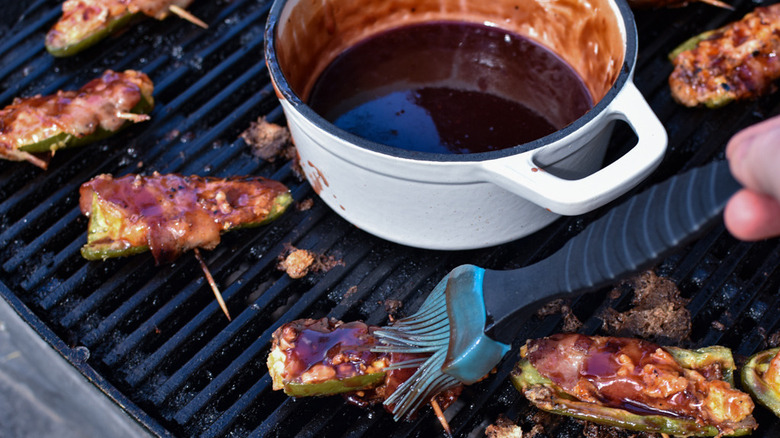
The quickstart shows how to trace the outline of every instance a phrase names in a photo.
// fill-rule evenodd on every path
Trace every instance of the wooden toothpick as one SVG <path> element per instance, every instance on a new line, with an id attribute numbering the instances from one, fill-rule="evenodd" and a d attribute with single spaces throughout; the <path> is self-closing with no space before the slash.
<path id="1" fill-rule="evenodd" d="M 447 437 L 452 437 L 451 429 L 442 411 L 440 406 L 435 398 L 431 398 L 430 403 L 434 411 L 444 430 Z"/>
<path id="2" fill-rule="evenodd" d="M 174 14 L 204 29 L 208 29 L 208 25 L 204 22 L 184 9 L 176 5 L 169 5 L 169 11 Z"/>
<path id="3" fill-rule="evenodd" d="M 194 248 L 193 250 L 196 258 L 200 264 L 206 278 L 223 312 L 226 316 L 229 322 L 231 321 L 231 317 L 229 313 L 225 302 L 207 266 L 203 260 L 201 256 L 198 248 Z"/>

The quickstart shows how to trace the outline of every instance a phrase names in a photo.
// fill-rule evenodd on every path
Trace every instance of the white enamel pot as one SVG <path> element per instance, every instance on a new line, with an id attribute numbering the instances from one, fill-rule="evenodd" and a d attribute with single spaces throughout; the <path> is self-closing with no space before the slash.
<path id="1" fill-rule="evenodd" d="M 632 81 L 637 51 L 637 34 L 631 11 L 623 0 L 318 0 L 277 0 L 272 7 L 266 28 L 265 59 L 299 155 L 301 167 L 317 194 L 337 213 L 361 229 L 390 241 L 421 248 L 451 250 L 482 248 L 503 243 L 528 235 L 546 226 L 562 215 L 576 215 L 588 212 L 620 196 L 648 176 L 662 160 L 667 144 L 666 131 Z M 597 104 L 572 124 L 543 138 L 500 151 L 458 155 L 432 154 L 403 150 L 368 141 L 335 127 L 305 104 L 305 96 L 324 67 L 346 48 L 363 38 L 396 26 L 431 20 L 458 20 L 493 25 L 531 38 L 556 52 L 580 74 Z M 626 121 L 639 139 L 627 153 L 604 168 L 602 162 L 616 120 Z"/>

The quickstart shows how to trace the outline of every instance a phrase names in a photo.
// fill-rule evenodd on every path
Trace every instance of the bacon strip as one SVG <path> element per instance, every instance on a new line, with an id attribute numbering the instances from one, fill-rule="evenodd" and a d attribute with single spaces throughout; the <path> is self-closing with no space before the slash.
<path id="1" fill-rule="evenodd" d="M 87 247 L 96 248 L 103 246 L 122 249 L 149 247 L 158 264 L 174 261 L 182 252 L 195 248 L 212 249 L 219 244 L 221 233 L 237 227 L 256 225 L 265 220 L 277 205 L 277 198 L 288 194 L 288 189 L 281 183 L 259 177 L 237 177 L 226 179 L 171 174 L 165 175 L 155 173 L 151 176 L 129 175 L 118 178 L 103 174 L 83 184 L 80 189 L 80 207 L 83 214 L 90 216 L 93 212 L 93 202 L 97 202 L 102 210 L 112 215 L 103 231 L 105 235 L 97 237 L 89 236 Z"/>
<path id="2" fill-rule="evenodd" d="M 734 100 L 752 98 L 771 92 L 774 82 L 780 75 L 780 4 L 776 4 L 768 7 L 758 7 L 740 20 L 700 36 L 701 40 L 690 49 L 682 51 L 671 60 L 675 66 L 669 80 L 673 98 L 682 104 L 691 107 L 702 105 L 710 107 L 718 107 Z"/>

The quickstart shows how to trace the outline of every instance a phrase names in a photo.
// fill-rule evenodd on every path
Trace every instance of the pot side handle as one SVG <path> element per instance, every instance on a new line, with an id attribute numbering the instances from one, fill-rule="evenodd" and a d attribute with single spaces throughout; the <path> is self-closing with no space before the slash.
<path id="1" fill-rule="evenodd" d="M 605 111 L 603 130 L 611 120 L 622 119 L 632 128 L 638 139 L 636 145 L 621 157 L 609 165 L 583 178 L 574 180 L 563 179 L 543 170 L 535 161 L 535 151 L 484 162 L 482 166 L 486 179 L 557 214 L 573 216 L 591 211 L 615 199 L 637 185 L 655 169 L 663 158 L 667 144 L 667 132 L 633 82 L 629 80 Z"/>

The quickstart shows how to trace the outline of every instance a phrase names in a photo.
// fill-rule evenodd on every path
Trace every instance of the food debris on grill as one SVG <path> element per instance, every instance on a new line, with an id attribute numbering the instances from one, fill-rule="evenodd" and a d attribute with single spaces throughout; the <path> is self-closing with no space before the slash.
<path id="1" fill-rule="evenodd" d="M 382 303 L 388 315 L 388 319 L 390 323 L 395 322 L 396 316 L 403 306 L 403 302 L 400 300 L 390 299 L 382 301 Z"/>
<path id="2" fill-rule="evenodd" d="M 754 404 L 749 395 L 734 388 L 733 373 L 736 368 L 730 349 L 714 346 L 691 350 L 674 347 L 662 347 L 650 342 L 634 338 L 602 337 L 573 334 L 557 334 L 546 338 L 529 340 L 521 350 L 521 359 L 511 374 L 513 384 L 535 406 L 546 411 L 606 425 L 641 431 L 682 435 L 713 436 L 748 433 L 758 427 L 752 415 Z"/>
<path id="3" fill-rule="evenodd" d="M 305 179 L 305 175 L 300 165 L 300 158 L 295 147 L 290 133 L 288 128 L 268 121 L 264 115 L 252 123 L 240 136 L 250 147 L 253 155 L 269 162 L 273 162 L 278 158 L 282 158 L 291 162 L 291 169 L 298 179 L 302 181 Z"/>
<path id="4" fill-rule="evenodd" d="M 250 127 L 245 130 L 240 136 L 250 147 L 253 154 L 258 157 L 269 162 L 273 162 L 278 158 L 290 160 L 295 158 L 295 150 L 292 142 L 292 138 L 288 128 L 271 122 L 267 121 L 266 117 L 260 117 L 255 121 L 251 122 Z"/>
<path id="5" fill-rule="evenodd" d="M 154 106 L 152 82 L 146 74 L 132 70 L 121 72 L 106 70 L 101 76 L 90 81 L 78 90 L 60 91 L 53 95 L 16 98 L 12 104 L 0 110 L 0 158 L 16 161 L 27 161 L 45 170 L 51 158 L 58 149 L 90 143 L 104 138 L 131 124 L 149 120 L 148 114 Z"/>
<path id="6" fill-rule="evenodd" d="M 301 211 L 301 212 L 310 210 L 313 206 L 315 201 L 311 198 L 306 198 L 295 204 L 296 210 Z"/>
<path id="7" fill-rule="evenodd" d="M 765 341 L 768 346 L 772 348 L 780 346 L 780 331 L 776 331 L 767 337 Z"/>
<path id="8" fill-rule="evenodd" d="M 570 300 L 558 299 L 550 302 L 538 310 L 536 314 L 537 317 L 542 318 L 550 315 L 561 314 L 563 318 L 561 332 L 576 332 L 582 327 L 582 323 L 573 312 L 570 305 Z"/>
<path id="9" fill-rule="evenodd" d="M 720 107 L 732 101 L 752 98 L 766 94 L 776 89 L 774 82 L 780 75 L 780 60 L 777 55 L 780 48 L 780 4 L 765 7 L 759 7 L 739 20 L 717 29 L 705 32 L 686 41 L 669 55 L 675 67 L 669 78 L 672 96 L 677 102 L 690 107 L 702 105 L 713 108 Z"/>
<path id="10" fill-rule="evenodd" d="M 582 423 L 583 427 L 582 434 L 583 438 L 669 438 L 669 435 L 657 433 L 639 432 L 603 425 L 591 422 L 578 420 Z"/>
<path id="11" fill-rule="evenodd" d="M 494 424 L 488 426 L 485 431 L 485 435 L 489 438 L 523 438 L 523 432 L 522 428 L 501 414 Z"/>
<path id="12" fill-rule="evenodd" d="M 606 334 L 617 336 L 632 337 L 637 337 L 657 342 L 676 344 L 689 338 L 692 326 L 690 311 L 685 307 L 689 302 L 681 296 L 679 290 L 674 282 L 667 278 L 658 276 L 651 270 L 642 273 L 625 281 L 622 286 L 628 286 L 633 290 L 632 307 L 624 312 L 620 312 L 612 308 L 607 308 L 599 315 L 603 322 L 602 329 Z M 619 293 L 619 289 L 615 289 L 614 293 Z"/>
<path id="13" fill-rule="evenodd" d="M 322 254 L 318 254 L 313 251 L 304 249 L 300 249 L 288 244 L 284 253 L 279 256 L 279 261 L 276 268 L 284 272 L 293 279 L 299 279 L 304 277 L 311 272 L 316 272 L 327 271 L 338 265 L 343 265 L 343 261 L 339 260 L 332 256 L 326 256 Z"/>

